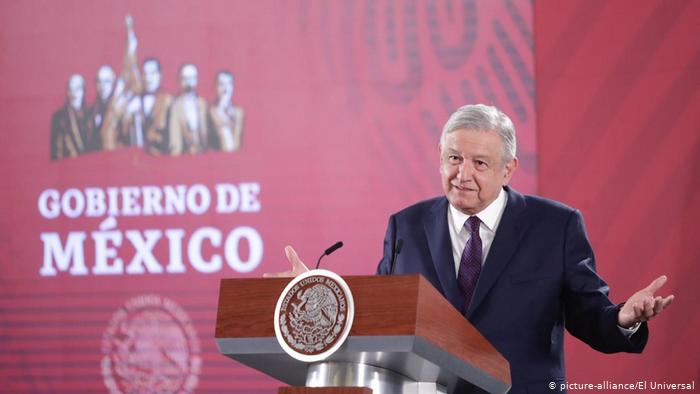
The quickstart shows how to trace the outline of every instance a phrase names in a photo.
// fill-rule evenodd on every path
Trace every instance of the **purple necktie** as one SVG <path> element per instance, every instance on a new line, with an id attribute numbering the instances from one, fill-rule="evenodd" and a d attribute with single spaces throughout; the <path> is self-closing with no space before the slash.
<path id="1" fill-rule="evenodd" d="M 472 216 L 465 222 L 465 226 L 470 232 L 470 237 L 464 249 L 461 260 L 457 279 L 459 287 L 465 301 L 463 313 L 468 310 L 481 270 L 482 256 L 482 242 L 479 233 L 480 221 L 477 216 Z"/>

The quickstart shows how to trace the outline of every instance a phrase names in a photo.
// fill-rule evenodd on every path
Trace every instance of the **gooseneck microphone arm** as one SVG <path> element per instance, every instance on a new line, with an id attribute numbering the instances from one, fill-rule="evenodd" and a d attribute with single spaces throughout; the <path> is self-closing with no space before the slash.
<path id="1" fill-rule="evenodd" d="M 318 269 L 322 258 L 325 256 L 329 255 L 335 251 L 343 246 L 343 241 L 339 241 L 334 244 L 325 250 L 323 254 L 318 258 L 317 263 L 315 268 Z"/>

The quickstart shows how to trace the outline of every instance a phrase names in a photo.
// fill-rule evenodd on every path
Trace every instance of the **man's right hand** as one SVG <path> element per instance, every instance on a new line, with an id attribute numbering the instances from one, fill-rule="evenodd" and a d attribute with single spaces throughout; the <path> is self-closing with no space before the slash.
<path id="1" fill-rule="evenodd" d="M 308 267 L 304 264 L 298 256 L 295 250 L 290 246 L 285 246 L 285 253 L 289 262 L 291 263 L 292 269 L 288 271 L 272 273 L 264 273 L 263 277 L 267 278 L 282 277 L 295 277 L 305 272 L 309 271 Z"/>

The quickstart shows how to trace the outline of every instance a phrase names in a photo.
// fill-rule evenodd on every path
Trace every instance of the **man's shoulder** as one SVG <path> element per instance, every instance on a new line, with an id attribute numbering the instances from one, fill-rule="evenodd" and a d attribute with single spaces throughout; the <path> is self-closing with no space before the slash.
<path id="1" fill-rule="evenodd" d="M 51 118 L 51 122 L 53 126 L 58 127 L 69 127 L 70 118 L 69 111 L 70 113 L 70 108 L 67 104 L 53 111 Z"/>
<path id="2" fill-rule="evenodd" d="M 562 221 L 566 222 L 570 219 L 572 215 L 576 214 L 578 210 L 559 201 L 535 195 L 524 195 L 516 192 L 514 193 L 509 193 L 509 200 L 508 205 L 511 206 L 510 198 L 516 199 L 516 204 L 511 204 L 515 206 L 521 205 L 524 209 L 530 213 L 531 217 L 535 217 L 539 221 L 547 221 L 554 220 L 558 222 Z M 518 200 L 522 201 L 518 204 Z"/>
<path id="3" fill-rule="evenodd" d="M 576 209 L 563 203 L 559 201 L 535 195 L 522 195 L 525 201 L 527 206 L 538 209 L 544 209 L 558 211 L 569 212 L 575 211 Z"/>
<path id="4" fill-rule="evenodd" d="M 66 106 L 62 106 L 54 111 L 52 114 L 51 119 L 52 117 L 52 122 L 56 122 L 60 119 L 68 116 L 67 115 L 68 110 Z"/>

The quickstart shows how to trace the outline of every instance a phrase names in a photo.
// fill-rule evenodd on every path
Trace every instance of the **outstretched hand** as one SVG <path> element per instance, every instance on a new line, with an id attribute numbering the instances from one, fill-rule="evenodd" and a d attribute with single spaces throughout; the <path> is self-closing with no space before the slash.
<path id="1" fill-rule="evenodd" d="M 670 295 L 666 297 L 655 296 L 655 293 L 667 282 L 667 277 L 662 275 L 645 288 L 634 293 L 626 302 L 620 310 L 618 314 L 618 324 L 622 327 L 628 328 L 633 326 L 635 323 L 649 320 L 656 316 L 672 303 L 674 299 L 674 295 Z"/>
<path id="2" fill-rule="evenodd" d="M 301 260 L 298 256 L 295 250 L 290 246 L 285 246 L 285 253 L 288 260 L 292 264 L 292 269 L 288 271 L 279 272 L 273 273 L 264 273 L 263 277 L 269 278 L 280 277 L 295 277 L 305 272 L 309 271 L 309 269 Z"/>

